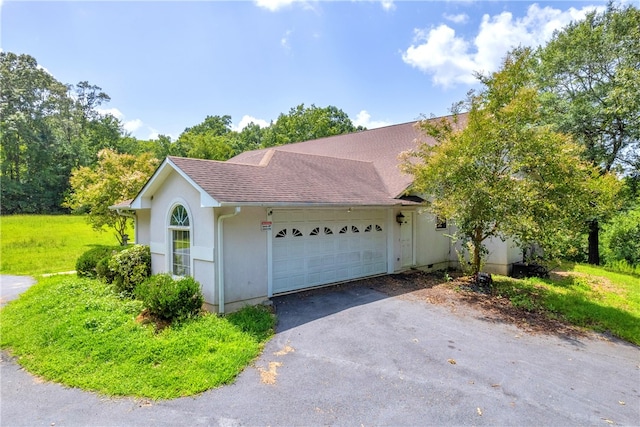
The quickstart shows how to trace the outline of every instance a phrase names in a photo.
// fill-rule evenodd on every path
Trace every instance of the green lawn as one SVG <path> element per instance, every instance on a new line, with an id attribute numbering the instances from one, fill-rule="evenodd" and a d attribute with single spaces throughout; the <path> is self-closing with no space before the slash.
<path id="1" fill-rule="evenodd" d="M 55 273 L 75 270 L 76 259 L 83 253 L 92 247 L 98 245 L 106 245 L 111 246 L 119 244 L 112 230 L 101 232 L 94 231 L 86 221 L 86 216 L 64 215 L 12 215 L 0 217 L 0 273 L 15 275 L 36 275 L 48 273 Z"/>
<path id="2" fill-rule="evenodd" d="M 541 310 L 554 317 L 560 318 L 573 324 L 600 332 L 606 332 L 640 346 L 640 277 L 633 274 L 612 272 L 599 267 L 579 264 L 566 264 L 549 279 L 532 278 L 521 280 L 498 276 L 494 278 L 495 292 L 510 299 L 512 304 L 531 310 Z"/>
<path id="3" fill-rule="evenodd" d="M 273 332 L 275 317 L 265 307 L 247 307 L 243 310 L 225 317 L 208 314 L 156 332 L 152 324 L 142 325 L 134 320 L 143 308 L 140 301 L 120 299 L 110 287 L 96 280 L 80 279 L 73 276 L 54 276 L 42 279 L 19 298 L 0 310 L 0 346 L 18 358 L 19 363 L 30 372 L 48 380 L 112 396 L 132 396 L 161 399 L 193 395 L 230 382 L 257 356 Z"/>

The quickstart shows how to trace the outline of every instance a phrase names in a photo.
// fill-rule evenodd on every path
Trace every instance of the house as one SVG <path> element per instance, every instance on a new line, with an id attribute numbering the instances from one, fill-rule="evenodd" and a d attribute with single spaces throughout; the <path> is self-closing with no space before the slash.
<path id="1" fill-rule="evenodd" d="M 169 272 L 175 275 L 192 275 L 202 286 L 207 308 L 219 312 L 232 311 L 246 304 L 259 303 L 275 295 L 371 276 L 389 274 L 415 268 L 430 271 L 457 265 L 457 256 L 448 236 L 454 231 L 453 226 L 426 213 L 419 195 L 407 193 L 412 183 L 412 177 L 401 172 L 398 166 L 399 153 L 416 147 L 417 138 L 425 138 L 412 122 L 370 130 L 243 153 L 225 162 L 173 157 L 167 157 L 135 198 L 128 205 L 119 207 L 136 216 L 135 242 L 150 245 L 153 273 Z M 507 274 L 510 265 L 519 259 L 519 250 L 497 240 L 491 243 L 487 271 Z"/>

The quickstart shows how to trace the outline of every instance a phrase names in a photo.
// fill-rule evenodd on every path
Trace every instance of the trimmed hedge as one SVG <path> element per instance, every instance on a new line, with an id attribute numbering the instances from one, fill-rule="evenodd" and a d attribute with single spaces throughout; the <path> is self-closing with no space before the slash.
<path id="1" fill-rule="evenodd" d="M 112 256 L 108 261 L 108 270 L 113 276 L 112 282 L 119 293 L 125 296 L 132 296 L 137 285 L 145 281 L 151 274 L 151 255 L 149 246 L 143 245 L 135 245 Z"/>
<path id="2" fill-rule="evenodd" d="M 94 278 L 105 277 L 101 272 L 100 264 L 106 264 L 111 257 L 116 253 L 126 249 L 128 247 L 122 246 L 97 246 L 83 253 L 76 261 L 76 273 L 78 277 Z"/>
<path id="3" fill-rule="evenodd" d="M 169 321 L 181 320 L 198 315 L 202 307 L 204 300 L 199 283 L 190 276 L 182 277 L 175 279 L 170 274 L 158 274 L 150 277 L 142 283 L 137 285 L 135 289 L 135 294 L 136 298 L 142 301 L 150 314 Z"/>

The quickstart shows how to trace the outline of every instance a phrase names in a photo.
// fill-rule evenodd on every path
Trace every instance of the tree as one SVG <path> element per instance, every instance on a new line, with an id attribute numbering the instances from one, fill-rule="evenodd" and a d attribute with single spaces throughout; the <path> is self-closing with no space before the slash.
<path id="1" fill-rule="evenodd" d="M 62 84 L 38 64 L 34 57 L 7 52 L 0 52 L 0 79 L 2 86 L 0 93 L 0 153 L 2 186 L 0 205 L 3 213 L 49 213 L 62 211 L 61 205 L 68 190 L 71 171 L 74 167 L 85 166 L 95 162 L 97 152 L 104 146 L 122 149 L 120 122 L 113 116 L 98 114 L 97 107 L 110 98 L 98 87 L 82 81 L 74 87 Z"/>
<path id="2" fill-rule="evenodd" d="M 538 51 L 539 62 L 538 75 L 548 122 L 556 124 L 559 130 L 570 134 L 585 147 L 584 157 L 607 173 L 616 167 L 628 171 L 640 171 L 640 10 L 630 5 L 622 8 L 610 3 L 604 13 L 592 12 L 583 20 L 573 23 L 555 34 L 550 42 Z M 598 239 L 599 225 L 603 218 L 594 217 L 590 222 L 589 241 L 589 262 L 596 265 L 600 262 Z"/>
<path id="3" fill-rule="evenodd" d="M 74 170 L 70 179 L 72 191 L 65 201 L 65 206 L 77 212 L 88 212 L 87 220 L 95 230 L 102 230 L 106 226 L 114 229 L 119 243 L 123 244 L 127 226 L 129 219 L 108 208 L 118 203 L 134 198 L 156 168 L 158 161 L 149 153 L 136 156 L 128 154 L 119 154 L 105 148 L 98 153 L 98 163 L 92 167 L 85 166 Z"/>
<path id="4" fill-rule="evenodd" d="M 184 132 L 180 135 L 173 148 L 173 152 L 177 155 L 187 157 L 215 160 L 226 160 L 234 155 L 230 139 L 231 129 L 231 116 L 226 115 L 224 116 L 207 116 L 203 122 L 192 127 L 186 128 Z"/>
<path id="5" fill-rule="evenodd" d="M 436 215 L 453 220 L 462 239 L 471 243 L 473 273 L 480 272 L 485 240 L 491 238 L 511 238 L 523 246 L 536 242 L 550 257 L 559 251 L 557 233 L 569 235 L 580 230 L 585 217 L 611 207 L 619 182 L 612 176 L 599 174 L 598 170 L 581 159 L 581 148 L 567 136 L 542 123 L 538 93 L 532 78 L 533 57 L 529 49 L 515 49 L 506 58 L 500 71 L 485 77 L 479 76 L 484 88 L 480 93 L 470 93 L 466 101 L 458 105 L 458 109 L 467 107 L 466 123 L 461 123 L 457 110 L 452 119 L 425 120 L 420 123 L 421 130 L 436 140 L 436 144 L 420 143 L 416 150 L 404 154 L 403 170 L 415 176 L 413 191 L 431 196 L 429 207 Z"/>
<path id="6" fill-rule="evenodd" d="M 267 130 L 262 140 L 263 147 L 268 147 L 315 139 L 363 130 L 363 127 L 356 128 L 351 121 L 346 113 L 332 105 L 324 108 L 317 107 L 312 104 L 310 108 L 305 108 L 303 103 L 294 108 L 291 108 L 288 114 L 280 114 L 276 122 L 271 124 Z"/>
<path id="7" fill-rule="evenodd" d="M 28 55 L 19 55 L 9 52 L 0 52 L 0 78 L 2 82 L 2 89 L 0 93 L 0 151 L 2 186 L 1 201 L 2 213 L 35 212 L 54 210 L 59 206 L 61 191 L 65 184 L 65 164 L 57 161 L 56 157 L 64 151 L 54 133 L 55 120 L 52 118 L 57 114 L 66 95 L 66 87 L 39 66 L 34 58 Z"/>

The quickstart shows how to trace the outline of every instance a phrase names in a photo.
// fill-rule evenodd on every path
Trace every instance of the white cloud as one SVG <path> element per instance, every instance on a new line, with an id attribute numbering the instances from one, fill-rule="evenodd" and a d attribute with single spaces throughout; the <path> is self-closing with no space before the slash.
<path id="1" fill-rule="evenodd" d="M 380 0 L 381 5 L 384 10 L 386 11 L 395 10 L 396 6 L 395 5 L 394 0 Z"/>
<path id="2" fill-rule="evenodd" d="M 287 30 L 283 37 L 281 38 L 280 43 L 283 48 L 287 51 L 289 51 L 292 49 L 291 48 L 289 40 L 292 33 L 292 30 Z"/>
<path id="3" fill-rule="evenodd" d="M 258 119 L 248 115 L 244 115 L 236 127 L 232 125 L 232 130 L 239 132 L 252 122 L 258 125 L 262 128 L 269 127 L 270 123 L 262 119 Z"/>
<path id="4" fill-rule="evenodd" d="M 377 128 L 391 125 L 391 123 L 383 121 L 371 121 L 371 115 L 365 110 L 361 110 L 357 115 L 353 123 L 356 127 L 361 126 L 365 127 L 368 129 L 373 129 Z"/>
<path id="5" fill-rule="evenodd" d="M 469 17 L 467 14 L 461 13 L 463 14 L 451 15 L 447 14 L 443 14 L 443 18 L 449 21 L 459 24 L 463 24 L 469 21 Z"/>
<path id="6" fill-rule="evenodd" d="M 290 5 L 299 0 L 255 0 L 256 6 L 267 9 L 273 12 Z"/>
<path id="7" fill-rule="evenodd" d="M 133 133 L 142 128 L 144 124 L 143 124 L 142 120 L 138 119 L 132 119 L 134 120 L 130 120 L 123 123 L 123 128 L 128 132 L 133 134 Z"/>
<path id="8" fill-rule="evenodd" d="M 266 9 L 272 12 L 275 12 L 286 7 L 290 6 L 295 3 L 303 6 L 305 9 L 316 10 L 315 6 L 319 0 L 254 0 L 256 6 Z M 370 1 L 379 2 L 383 9 L 387 11 L 395 10 L 396 7 L 394 1 L 396 0 L 365 0 Z M 351 0 L 354 1 L 366 1 L 364 0 Z"/>
<path id="9" fill-rule="evenodd" d="M 115 108 L 110 108 L 106 109 L 100 108 L 96 108 L 96 111 L 100 114 L 104 116 L 109 114 L 113 116 L 119 120 L 122 120 L 124 117 L 124 115 L 119 109 Z"/>
<path id="10" fill-rule="evenodd" d="M 126 118 L 125 114 L 121 112 L 118 108 L 97 108 L 96 111 L 103 116 L 110 114 L 120 121 L 124 130 L 136 138 L 143 139 L 156 139 L 158 135 L 158 131 L 155 129 L 145 124 L 142 120 L 138 118 L 130 120 L 125 120 Z"/>
<path id="11" fill-rule="evenodd" d="M 473 40 L 456 34 L 455 30 L 444 24 L 428 30 L 414 29 L 414 43 L 401 54 L 404 62 L 432 76 L 433 84 L 445 87 L 461 84 L 471 84 L 476 82 L 473 72 L 487 73 L 497 70 L 507 51 L 514 47 L 521 46 L 536 47 L 543 44 L 551 38 L 553 31 L 561 29 L 572 21 L 581 19 L 590 11 L 596 9 L 593 5 L 580 9 L 570 8 L 564 11 L 547 6 L 542 8 L 535 3 L 528 8 L 526 16 L 515 19 L 510 12 L 503 12 L 495 16 L 484 15 L 477 34 Z"/>

